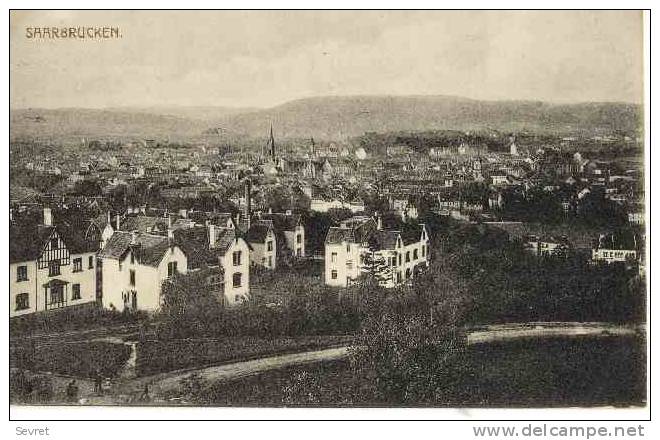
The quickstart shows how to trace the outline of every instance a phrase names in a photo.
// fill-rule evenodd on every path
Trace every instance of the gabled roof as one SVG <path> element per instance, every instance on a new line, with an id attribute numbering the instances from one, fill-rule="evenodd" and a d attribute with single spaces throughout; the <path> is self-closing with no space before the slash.
<path id="1" fill-rule="evenodd" d="M 55 230 L 56 227 L 32 224 L 24 225 L 10 225 L 10 236 L 9 234 L 10 249 L 9 253 L 10 263 L 15 263 L 36 260 L 41 254 L 48 240 Z"/>
<path id="2" fill-rule="evenodd" d="M 186 255 L 188 259 L 188 268 L 195 269 L 205 266 L 218 265 L 218 260 L 217 255 L 210 250 L 208 240 L 209 236 L 206 227 L 195 227 L 195 228 L 176 230 L 174 234 L 175 241 Z"/>
<path id="3" fill-rule="evenodd" d="M 374 232 L 370 241 L 370 245 L 377 249 L 396 249 L 397 241 L 400 236 L 400 232 L 391 230 L 379 230 Z"/>
<path id="4" fill-rule="evenodd" d="M 156 267 L 159 265 L 171 245 L 167 237 L 155 235 L 139 233 L 135 234 L 135 244 L 131 244 L 133 234 L 130 232 L 116 231 L 108 240 L 105 246 L 98 255 L 103 258 L 123 259 L 130 249 L 134 252 L 140 264 Z"/>
<path id="5" fill-rule="evenodd" d="M 79 224 L 65 222 L 57 224 L 56 228 L 65 244 L 68 250 L 72 254 L 78 254 L 94 252 L 98 251 L 100 246 L 100 234 L 98 240 L 93 237 L 86 237 L 86 233 L 89 226 L 90 222 L 83 222 Z"/>
<path id="6" fill-rule="evenodd" d="M 231 246 L 239 237 L 238 237 L 235 229 L 221 228 L 216 228 L 215 233 L 216 237 L 215 242 L 213 245 L 213 249 L 220 254 L 224 256 Z"/>
<path id="7" fill-rule="evenodd" d="M 168 218 L 164 217 L 136 216 L 128 216 L 121 222 L 120 229 L 123 231 L 137 231 L 140 233 L 151 233 L 166 232 L 168 228 Z"/>
<path id="8" fill-rule="evenodd" d="M 261 220 L 268 220 L 272 222 L 273 226 L 276 231 L 294 231 L 297 226 L 301 224 L 301 215 L 297 214 L 275 213 L 270 213 L 261 215 Z"/>
<path id="9" fill-rule="evenodd" d="M 188 267 L 194 269 L 206 266 L 214 266 L 219 264 L 219 257 L 224 256 L 238 238 L 234 229 L 222 228 L 215 228 L 215 243 L 209 244 L 209 230 L 205 227 L 193 227 L 195 228 L 183 229 L 174 231 L 174 236 L 175 242 L 182 250 L 188 259 Z"/>
<path id="10" fill-rule="evenodd" d="M 233 221 L 233 217 L 231 213 L 221 213 L 198 211 L 192 211 L 188 213 L 188 217 L 193 220 L 197 223 L 204 224 L 208 220 L 213 224 L 219 226 L 225 226 L 228 221 Z"/>
<path id="11" fill-rule="evenodd" d="M 423 225 L 419 224 L 405 224 L 401 231 L 401 235 L 404 245 L 409 245 L 416 242 L 420 241 L 422 234 L 423 229 Z"/>
<path id="12" fill-rule="evenodd" d="M 374 220 L 369 217 L 353 217 L 342 222 L 340 227 L 331 227 L 326 236 L 326 243 L 340 243 L 344 241 L 356 243 L 364 243 L 368 242 L 374 232 L 377 231 L 377 226 Z"/>
<path id="13" fill-rule="evenodd" d="M 325 243 L 330 244 L 338 244 L 344 242 L 356 242 L 355 237 L 354 230 L 349 228 L 334 227 L 330 227 L 326 236 Z"/>
<path id="14" fill-rule="evenodd" d="M 266 221 L 252 223 L 246 235 L 246 240 L 251 243 L 263 243 L 265 240 L 269 232 L 273 231 L 272 222 Z"/>

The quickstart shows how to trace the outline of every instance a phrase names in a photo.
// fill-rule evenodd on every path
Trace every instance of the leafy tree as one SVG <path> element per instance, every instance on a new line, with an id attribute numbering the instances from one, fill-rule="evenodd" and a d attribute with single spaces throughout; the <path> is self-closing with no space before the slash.
<path id="1" fill-rule="evenodd" d="M 187 337 L 202 334 L 213 328 L 216 321 L 222 313 L 222 306 L 220 300 L 209 291 L 206 281 L 206 271 L 202 270 L 198 272 L 190 272 L 186 274 L 177 274 L 172 278 L 164 281 L 162 287 L 162 301 L 160 315 L 161 322 L 160 335 L 167 337 Z"/>

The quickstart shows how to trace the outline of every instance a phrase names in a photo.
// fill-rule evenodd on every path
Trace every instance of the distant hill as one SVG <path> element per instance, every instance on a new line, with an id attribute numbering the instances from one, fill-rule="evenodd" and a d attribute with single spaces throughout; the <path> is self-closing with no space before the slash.
<path id="1" fill-rule="evenodd" d="M 403 96 L 399 97 L 371 96 L 352 96 L 348 97 L 321 97 L 295 100 L 273 108 L 247 113 L 232 115 L 222 119 L 221 123 L 238 133 L 265 134 L 272 120 L 276 136 L 289 137 L 314 137 L 330 139 L 346 138 L 368 132 L 413 131 L 441 129 L 453 129 L 466 130 L 485 128 L 509 131 L 528 130 L 570 133 L 581 132 L 592 133 L 617 131 L 634 132 L 640 124 L 641 107 L 633 104 L 617 103 L 553 104 L 538 102 L 514 101 L 480 101 L 448 96 Z"/>
<path id="2" fill-rule="evenodd" d="M 295 100 L 272 108 L 261 110 L 219 107 L 154 107 L 103 109 L 28 109 L 12 110 L 10 117 L 10 139 L 36 138 L 78 139 L 82 137 L 155 138 L 187 139 L 217 133 L 216 128 L 231 135 L 266 136 L 272 121 L 276 137 L 339 139 L 360 135 L 367 132 L 414 131 L 452 129 L 465 130 L 488 128 L 505 131 L 527 130 L 545 132 L 598 134 L 616 131 L 634 133 L 640 125 L 642 107 L 633 104 L 619 103 L 554 104 L 526 101 L 481 101 L 449 96 L 348 96 L 344 97 L 319 97 Z"/>
<path id="3" fill-rule="evenodd" d="M 128 107 L 110 108 L 106 110 L 128 113 L 144 113 L 158 115 L 163 115 L 172 116 L 180 118 L 192 119 L 202 121 L 214 121 L 232 115 L 257 111 L 260 109 L 244 107 L 242 108 L 234 107 L 202 106 L 152 106 L 150 107 Z"/>
<path id="4" fill-rule="evenodd" d="M 163 114 L 144 113 L 140 111 L 68 108 L 64 109 L 30 109 L 10 110 L 10 139 L 35 138 L 48 138 L 61 140 L 86 138 L 151 138 L 162 139 L 169 136 L 177 138 L 183 138 L 198 135 L 208 127 L 208 123 L 199 120 Z"/>

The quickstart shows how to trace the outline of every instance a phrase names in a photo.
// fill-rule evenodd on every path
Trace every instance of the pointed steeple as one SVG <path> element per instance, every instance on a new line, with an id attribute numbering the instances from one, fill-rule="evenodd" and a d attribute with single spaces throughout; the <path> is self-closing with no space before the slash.
<path id="1" fill-rule="evenodd" d="M 270 134 L 269 138 L 270 152 L 271 160 L 275 161 L 275 142 L 273 132 L 273 127 L 271 122 L 270 129 Z"/>

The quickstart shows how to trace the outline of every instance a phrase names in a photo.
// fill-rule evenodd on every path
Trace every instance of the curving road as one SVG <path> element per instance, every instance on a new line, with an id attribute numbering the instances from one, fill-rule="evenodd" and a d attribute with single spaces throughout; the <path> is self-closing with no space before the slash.
<path id="1" fill-rule="evenodd" d="M 206 381 L 230 381 L 276 369 L 299 365 L 343 359 L 349 355 L 350 346 L 338 347 L 299 353 L 279 355 L 215 366 L 188 370 L 181 370 L 117 382 L 108 395 L 96 396 L 91 391 L 91 384 L 80 380 L 82 403 L 94 405 L 111 405 L 136 403 L 135 398 L 140 395 L 147 385 L 152 404 L 168 403 L 163 400 L 163 396 L 179 394 L 181 388 L 180 380 L 194 372 Z M 481 326 L 472 328 L 467 331 L 467 344 L 470 345 L 523 338 L 537 339 L 546 337 L 609 336 L 639 335 L 645 332 L 645 325 L 622 325 L 593 322 L 534 322 Z M 170 402 L 182 402 L 175 398 Z"/>
<path id="2" fill-rule="evenodd" d="M 523 323 L 491 325 L 475 328 L 467 333 L 467 344 L 469 345 L 523 338 L 565 337 L 578 336 L 615 336 L 636 335 L 645 332 L 644 324 L 636 325 L 620 325 L 597 322 L 532 322 L 530 323 Z"/>

